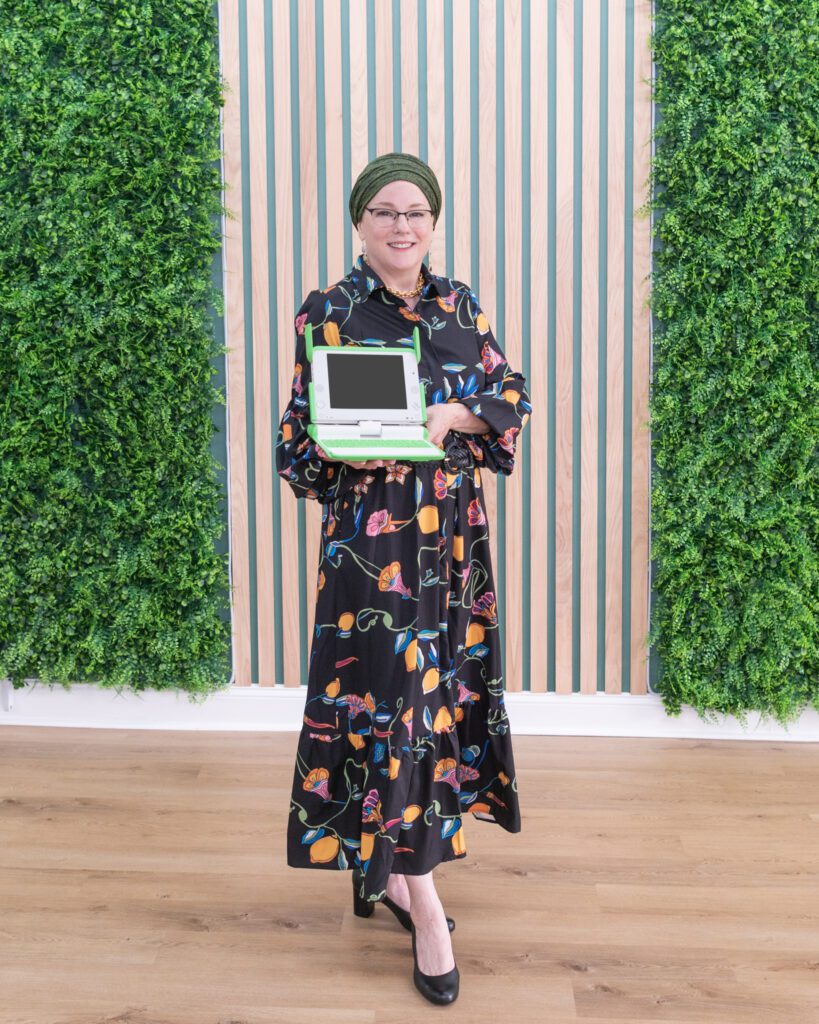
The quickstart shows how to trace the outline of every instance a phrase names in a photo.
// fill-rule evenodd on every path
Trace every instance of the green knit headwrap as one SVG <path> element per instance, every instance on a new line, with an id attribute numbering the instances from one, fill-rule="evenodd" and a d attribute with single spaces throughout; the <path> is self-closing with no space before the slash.
<path id="1" fill-rule="evenodd" d="M 349 200 L 349 210 L 354 226 L 361 221 L 366 206 L 375 194 L 388 183 L 398 180 L 411 182 L 419 187 L 429 202 L 436 223 L 440 213 L 442 201 L 439 183 L 432 169 L 423 161 L 413 155 L 393 152 L 382 155 L 372 160 L 360 173 L 352 189 Z"/>

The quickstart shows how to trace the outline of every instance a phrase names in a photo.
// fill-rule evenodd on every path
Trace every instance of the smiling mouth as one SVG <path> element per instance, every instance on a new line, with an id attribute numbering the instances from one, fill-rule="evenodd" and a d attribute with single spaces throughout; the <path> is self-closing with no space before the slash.
<path id="1" fill-rule="evenodd" d="M 407 249 L 412 247 L 416 243 L 410 242 L 404 242 L 400 243 L 387 243 L 392 248 L 403 249 Z"/>

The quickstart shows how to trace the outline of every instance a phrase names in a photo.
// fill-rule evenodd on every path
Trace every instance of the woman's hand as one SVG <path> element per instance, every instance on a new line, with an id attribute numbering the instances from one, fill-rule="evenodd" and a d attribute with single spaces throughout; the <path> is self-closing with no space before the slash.
<path id="1" fill-rule="evenodd" d="M 457 407 L 449 403 L 435 403 L 427 406 L 427 429 L 430 441 L 440 448 L 447 433 L 452 429 L 455 416 L 457 412 Z"/>

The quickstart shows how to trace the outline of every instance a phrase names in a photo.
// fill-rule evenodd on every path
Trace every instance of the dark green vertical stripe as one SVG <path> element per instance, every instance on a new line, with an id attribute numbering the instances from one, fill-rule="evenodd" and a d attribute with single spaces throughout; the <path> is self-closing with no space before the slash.
<path id="1" fill-rule="evenodd" d="M 547 373 L 548 436 L 547 455 L 547 511 L 549 526 L 547 541 L 547 691 L 555 692 L 555 599 L 556 577 L 555 567 L 556 545 L 556 495 L 555 480 L 556 450 L 555 445 L 556 411 L 555 379 L 556 375 L 556 34 L 556 0 L 549 0 L 547 40 L 548 92 L 547 117 L 547 140 L 548 190 L 547 290 L 548 300 L 547 333 L 548 360 Z"/>
<path id="2" fill-rule="evenodd" d="M 240 0 L 239 5 L 240 111 L 242 218 L 243 255 L 242 266 L 245 360 L 245 375 L 248 537 L 250 609 L 251 683 L 258 683 L 258 634 L 255 481 L 255 437 L 254 412 L 252 273 L 251 248 L 251 194 L 249 160 L 248 78 L 247 57 L 247 23 L 246 0 Z"/>
<path id="3" fill-rule="evenodd" d="M 273 80 L 273 55 L 272 0 L 264 4 L 266 171 L 268 258 L 268 311 L 270 327 L 269 354 L 270 358 L 269 395 L 271 424 L 278 425 L 282 414 L 278 405 L 279 387 L 278 328 L 277 253 L 275 130 Z M 281 520 L 281 496 L 279 482 L 274 472 L 272 497 L 273 535 L 272 539 L 274 586 L 274 645 L 275 651 L 274 682 L 284 682 L 283 642 Z"/>
<path id="4" fill-rule="evenodd" d="M 583 0 L 575 0 L 574 6 L 573 121 L 573 327 L 572 463 L 572 691 L 580 692 L 581 621 L 580 600 L 581 572 L 581 513 L 582 491 L 581 487 L 582 451 L 582 355 L 583 347 L 582 324 L 582 293 L 583 171 L 582 157 L 583 133 Z"/>
<path id="5" fill-rule="evenodd" d="M 341 42 L 342 98 L 342 163 L 343 197 L 348 197 L 352 189 L 351 170 L 351 111 L 350 88 L 350 25 L 349 0 L 341 0 Z M 344 227 L 344 239 L 345 267 L 353 261 L 352 223 L 345 210 L 343 215 Z"/>
<path id="6" fill-rule="evenodd" d="M 632 377 L 633 241 L 633 124 L 634 100 L 634 0 L 628 0 L 626 5 L 625 76 L 625 169 L 624 264 L 624 329 L 623 450 L 622 592 L 622 630 L 621 637 L 622 681 L 621 688 L 623 692 L 630 692 L 631 571 L 632 457 Z"/>
<path id="7" fill-rule="evenodd" d="M 522 207 L 522 288 L 521 300 L 522 332 L 522 360 L 521 371 L 529 384 L 531 394 L 531 206 L 531 25 L 530 0 L 523 0 L 522 12 L 521 67 L 522 127 L 522 172 L 521 185 Z M 522 568 L 523 613 L 522 634 L 522 689 L 528 691 L 531 687 L 531 562 L 525 553 L 531 549 L 531 492 L 530 431 L 524 430 L 519 442 L 521 453 L 521 470 L 523 474 L 522 547 L 524 554 Z"/>
<path id="8" fill-rule="evenodd" d="M 601 0 L 600 19 L 600 63 L 599 172 L 599 240 L 598 263 L 598 430 L 597 434 L 598 454 L 597 483 L 598 491 L 597 520 L 597 692 L 605 691 L 606 648 L 605 643 L 606 611 L 606 527 L 607 505 L 606 495 L 607 481 L 606 449 L 607 437 L 607 314 L 608 175 L 608 0 Z"/>
<path id="9" fill-rule="evenodd" d="M 291 119 L 291 167 L 292 189 L 293 246 L 294 304 L 296 309 L 300 308 L 303 300 L 301 267 L 302 263 L 300 164 L 300 117 L 298 29 L 298 0 L 290 0 L 290 53 Z M 300 681 L 306 684 L 308 669 L 305 643 L 307 628 L 307 602 L 305 554 L 306 546 L 306 523 L 304 499 L 297 502 L 298 527 L 297 534 L 299 561 L 298 572 Z"/>
<path id="10" fill-rule="evenodd" d="M 402 98 L 401 75 L 401 33 L 400 0 L 393 0 L 392 9 L 392 71 L 393 93 L 393 149 L 396 153 L 401 151 L 402 143 Z"/>
<path id="11" fill-rule="evenodd" d="M 505 249 L 505 196 L 506 192 L 505 161 L 505 28 L 503 4 L 498 4 L 496 10 L 496 164 L 496 239 L 497 265 L 497 338 L 502 340 L 502 347 L 506 350 L 506 319 L 505 304 L 506 282 Z M 505 651 L 506 619 L 505 609 L 506 579 L 506 566 L 504 541 L 506 529 L 506 500 L 505 477 L 498 473 L 496 490 L 498 563 L 496 567 L 497 601 L 499 625 L 499 639 L 501 650 Z"/>
<path id="12" fill-rule="evenodd" d="M 453 19 L 452 0 L 444 0 L 444 90 L 445 120 L 445 176 L 446 214 L 446 265 L 445 274 L 450 277 L 454 277 L 454 173 L 453 150 L 454 121 L 453 100 Z"/>
<path id="13" fill-rule="evenodd" d="M 376 111 L 376 97 L 377 93 L 376 80 L 375 25 L 375 0 L 368 0 L 367 5 L 367 71 L 368 93 L 368 160 L 374 159 L 377 154 Z"/>
<path id="14" fill-rule="evenodd" d="M 428 161 L 428 101 L 427 78 L 427 13 L 426 0 L 418 0 L 418 86 L 419 108 L 419 156 L 423 161 Z"/>
<path id="15" fill-rule="evenodd" d="M 326 185 L 326 139 L 324 49 L 324 0 L 315 0 L 315 43 L 316 57 L 315 61 L 316 81 L 316 144 L 317 166 L 317 234 L 318 256 L 318 286 L 321 290 L 327 287 L 327 241 L 326 234 L 327 212 Z"/>

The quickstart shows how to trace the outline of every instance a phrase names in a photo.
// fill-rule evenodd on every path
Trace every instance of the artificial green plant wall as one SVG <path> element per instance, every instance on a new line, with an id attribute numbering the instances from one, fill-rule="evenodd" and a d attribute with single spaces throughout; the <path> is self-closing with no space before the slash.
<path id="1" fill-rule="evenodd" d="M 657 0 L 655 30 L 657 125 L 653 170 L 657 244 L 652 294 L 655 329 L 651 406 L 655 470 L 652 489 L 652 552 L 656 598 L 651 634 L 663 669 L 658 687 L 670 712 L 692 704 L 704 718 L 723 711 L 742 717 L 752 708 L 786 722 L 810 703 L 819 709 L 819 149 L 819 0 Z"/>
<path id="2" fill-rule="evenodd" d="M 213 402 L 224 400 L 210 382 L 217 350 L 208 305 L 222 306 L 209 280 L 213 255 L 220 245 L 219 111 L 222 102 L 216 18 L 210 0 L 0 0 L 0 677 L 64 683 L 94 681 L 119 688 L 177 688 L 201 694 L 229 681 L 229 626 L 225 620 L 227 565 L 214 546 L 223 529 L 215 464 L 210 452 Z"/>

